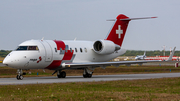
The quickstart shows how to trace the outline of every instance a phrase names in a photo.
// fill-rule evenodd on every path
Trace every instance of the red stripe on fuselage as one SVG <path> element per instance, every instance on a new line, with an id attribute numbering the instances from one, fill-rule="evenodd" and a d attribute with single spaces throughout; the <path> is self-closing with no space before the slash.
<path id="1" fill-rule="evenodd" d="M 66 53 L 65 51 L 65 54 L 63 58 L 63 60 L 71 60 L 71 59 L 73 55 L 74 50 L 72 50 L 72 53 L 69 49 Z"/>
<path id="2" fill-rule="evenodd" d="M 47 67 L 45 68 L 48 69 L 54 69 L 60 66 L 62 61 L 63 60 L 53 60 L 53 62 Z M 65 51 L 65 43 L 62 41 L 58 40 L 54 40 L 55 44 L 56 42 L 57 50 L 60 50 L 61 47 L 63 51 L 64 49 Z"/>
<path id="3" fill-rule="evenodd" d="M 60 50 L 61 47 L 63 51 L 64 49 L 65 51 L 65 43 L 63 41 L 59 41 L 55 40 L 53 41 L 55 42 L 57 46 L 57 50 Z"/>
<path id="4" fill-rule="evenodd" d="M 62 61 L 63 60 L 53 60 L 53 62 L 47 67 L 45 68 L 48 69 L 54 69 L 60 66 Z"/>
<path id="5" fill-rule="evenodd" d="M 74 51 L 73 49 L 71 53 L 71 50 L 67 50 L 67 52 L 65 51 L 64 56 L 62 60 L 53 60 L 53 62 L 47 67 L 45 68 L 48 69 L 55 69 L 61 65 L 63 59 L 64 60 L 71 60 L 74 52 Z M 59 41 L 55 40 L 53 41 L 55 42 L 57 46 L 57 50 L 60 50 L 61 47 L 63 51 L 64 50 L 65 50 L 65 43 L 63 41 Z"/>

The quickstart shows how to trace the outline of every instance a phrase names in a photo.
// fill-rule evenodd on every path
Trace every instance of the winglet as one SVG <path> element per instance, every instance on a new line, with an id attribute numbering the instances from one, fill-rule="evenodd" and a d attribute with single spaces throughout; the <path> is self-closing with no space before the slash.
<path id="1" fill-rule="evenodd" d="M 172 58 L 174 54 L 176 48 L 175 46 L 169 57 L 167 61 L 172 61 Z"/>

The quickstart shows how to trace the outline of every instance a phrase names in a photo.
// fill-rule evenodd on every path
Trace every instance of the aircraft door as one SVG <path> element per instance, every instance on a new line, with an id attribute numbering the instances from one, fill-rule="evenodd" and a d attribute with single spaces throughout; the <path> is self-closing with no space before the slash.
<path id="1" fill-rule="evenodd" d="M 45 61 L 48 62 L 52 61 L 52 49 L 50 45 L 47 41 L 43 40 L 44 41 L 41 41 L 44 47 L 45 51 Z"/>

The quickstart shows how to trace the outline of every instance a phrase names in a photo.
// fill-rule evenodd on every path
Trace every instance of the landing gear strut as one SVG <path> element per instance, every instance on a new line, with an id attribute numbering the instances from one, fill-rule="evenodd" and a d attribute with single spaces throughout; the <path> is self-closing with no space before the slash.
<path id="1" fill-rule="evenodd" d="M 65 78 L 66 76 L 66 72 L 64 71 L 59 71 L 61 70 L 57 71 L 57 77 L 60 78 Z"/>
<path id="2" fill-rule="evenodd" d="M 86 78 L 91 78 L 93 73 L 94 72 L 92 72 L 87 68 L 84 69 L 83 77 Z"/>
<path id="3" fill-rule="evenodd" d="M 22 80 L 23 78 L 23 74 L 26 74 L 24 73 L 23 73 L 22 69 L 18 69 L 17 71 L 18 75 L 16 76 L 17 80 Z"/>

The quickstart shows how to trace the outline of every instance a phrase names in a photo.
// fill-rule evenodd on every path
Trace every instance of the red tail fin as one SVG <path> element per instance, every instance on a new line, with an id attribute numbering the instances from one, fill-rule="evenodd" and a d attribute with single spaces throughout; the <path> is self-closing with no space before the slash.
<path id="1" fill-rule="evenodd" d="M 156 17 L 148 17 L 134 18 L 130 18 L 122 14 L 121 14 L 117 16 L 116 20 L 112 20 L 116 22 L 115 23 L 106 39 L 104 40 L 109 40 L 114 42 L 116 44 L 120 46 L 121 46 L 126 32 L 126 30 L 128 26 L 129 21 L 132 20 L 145 19 L 158 18 Z"/>
<path id="2" fill-rule="evenodd" d="M 128 19 L 130 18 L 122 14 L 121 14 L 119 15 L 118 15 L 115 21 L 116 21 L 109 34 L 105 40 L 110 40 L 114 42 L 116 44 L 120 46 L 121 46 L 126 32 L 126 30 L 128 26 L 128 24 L 131 19 Z"/>

